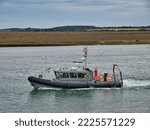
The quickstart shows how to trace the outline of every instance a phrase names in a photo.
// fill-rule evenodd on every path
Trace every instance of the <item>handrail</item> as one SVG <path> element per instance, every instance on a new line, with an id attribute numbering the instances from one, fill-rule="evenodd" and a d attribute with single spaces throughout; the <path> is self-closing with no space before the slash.
<path id="1" fill-rule="evenodd" d="M 119 71 L 121 84 L 122 82 L 123 84 L 122 72 L 120 70 L 119 66 L 117 64 L 113 64 L 113 70 L 114 80 L 116 83 L 116 73 L 115 72 L 116 66 Z"/>

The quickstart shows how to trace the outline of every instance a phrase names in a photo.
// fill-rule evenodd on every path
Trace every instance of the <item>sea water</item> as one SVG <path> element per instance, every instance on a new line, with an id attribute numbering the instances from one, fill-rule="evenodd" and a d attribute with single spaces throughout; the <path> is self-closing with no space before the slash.
<path id="1" fill-rule="evenodd" d="M 150 112 L 150 45 L 98 45 L 96 46 L 88 46 L 88 67 L 92 69 L 97 68 L 99 72 L 103 73 L 108 72 L 112 72 L 113 64 L 118 64 L 122 72 L 123 76 L 123 81 L 124 83 L 123 88 L 117 89 L 97 89 L 93 88 L 85 89 L 73 89 L 69 90 L 65 89 L 40 89 L 37 91 L 35 91 L 28 81 L 27 78 L 32 75 L 33 76 L 37 75 L 43 72 L 46 68 L 51 67 L 51 72 L 45 75 L 46 78 L 54 78 L 53 70 L 57 69 L 61 67 L 65 67 L 72 66 L 72 61 L 76 60 L 80 60 L 83 54 L 82 50 L 86 46 L 72 46 L 50 47 L 18 47 L 0 48 L 0 112 L 27 112 L 25 113 L 36 112 L 44 113 L 47 112 L 53 113 L 72 112 L 112 112 Z"/>

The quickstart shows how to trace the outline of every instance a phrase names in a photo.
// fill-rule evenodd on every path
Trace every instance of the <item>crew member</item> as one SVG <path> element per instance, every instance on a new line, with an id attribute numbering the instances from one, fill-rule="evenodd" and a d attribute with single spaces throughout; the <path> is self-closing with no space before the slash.
<path id="1" fill-rule="evenodd" d="M 95 67 L 94 74 L 94 80 L 96 81 L 100 80 L 100 75 L 98 73 L 97 69 Z"/>

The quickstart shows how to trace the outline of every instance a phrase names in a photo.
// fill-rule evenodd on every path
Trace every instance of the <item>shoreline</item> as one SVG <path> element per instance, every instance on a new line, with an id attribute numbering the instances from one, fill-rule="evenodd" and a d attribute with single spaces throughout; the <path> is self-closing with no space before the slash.
<path id="1" fill-rule="evenodd" d="M 44 47 L 48 46 L 46 47 L 60 46 L 80 46 L 87 45 L 91 46 L 94 45 L 92 46 L 96 45 L 94 46 L 99 45 L 109 45 L 107 46 L 112 45 L 150 45 L 150 43 L 133 43 L 129 42 L 131 43 L 115 43 L 117 44 L 113 43 L 109 43 L 105 44 L 107 43 L 102 44 L 104 43 L 100 44 L 96 44 L 98 43 L 92 44 L 94 43 L 88 44 L 72 44 L 74 43 L 70 44 L 49 44 L 51 45 L 47 44 L 31 44 L 33 43 L 25 44 L 17 44 L 5 45 L 1 45 L 0 43 L 0 48 L 7 47 Z"/>
<path id="2" fill-rule="evenodd" d="M 40 46 L 69 46 L 88 45 L 135 45 L 146 44 L 150 44 L 150 31 L 146 31 L 134 32 L 129 31 L 127 32 L 0 32 L 0 47 L 21 47 Z"/>

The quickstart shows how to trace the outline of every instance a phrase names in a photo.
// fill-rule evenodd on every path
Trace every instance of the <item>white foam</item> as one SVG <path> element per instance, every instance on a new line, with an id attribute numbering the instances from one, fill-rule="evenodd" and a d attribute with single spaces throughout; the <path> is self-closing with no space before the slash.
<path id="1" fill-rule="evenodd" d="M 149 86 L 150 85 L 150 81 L 148 80 L 138 80 L 130 79 L 127 79 L 123 80 L 123 86 L 126 87 L 134 87 L 145 86 Z"/>

